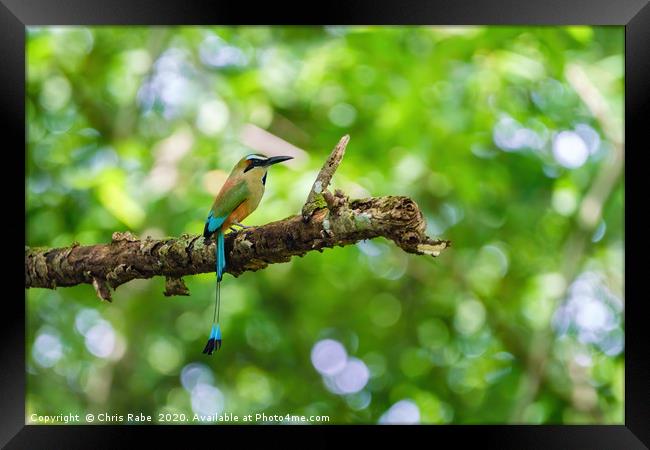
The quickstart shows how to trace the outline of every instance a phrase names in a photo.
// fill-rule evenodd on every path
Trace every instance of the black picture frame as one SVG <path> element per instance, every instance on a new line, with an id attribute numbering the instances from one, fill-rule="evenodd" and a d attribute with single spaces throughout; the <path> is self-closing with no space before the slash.
<path id="1" fill-rule="evenodd" d="M 540 448 L 636 449 L 650 445 L 650 368 L 647 345 L 650 340 L 641 288 L 642 256 L 634 262 L 634 253 L 645 247 L 642 229 L 644 208 L 631 206 L 642 196 L 643 151 L 648 147 L 643 137 L 650 113 L 650 8 L 647 0 L 549 0 L 533 3 L 512 0 L 484 1 L 451 0 L 390 2 L 362 1 L 305 3 L 282 7 L 275 2 L 259 3 L 225 1 L 133 0 L 0 0 L 0 108 L 4 154 L 12 160 L 6 163 L 5 170 L 19 177 L 19 167 L 25 168 L 25 157 L 17 150 L 25 147 L 25 53 L 26 25 L 182 25 L 223 24 L 342 24 L 537 25 L 625 25 L 625 193 L 625 233 L 627 242 L 625 256 L 626 283 L 625 338 L 625 425 L 545 426 L 418 426 L 414 427 L 326 426 L 293 427 L 255 426 L 255 430 L 235 426 L 178 428 L 169 426 L 142 427 L 85 425 L 65 426 L 25 425 L 25 309 L 20 300 L 25 294 L 6 290 L 9 285 L 20 291 L 18 265 L 6 254 L 1 339 L 0 398 L 3 404 L 0 425 L 0 443 L 8 448 L 119 448 L 131 445 L 144 434 L 168 444 L 176 440 L 186 447 L 198 441 L 189 440 L 186 431 L 217 446 L 229 438 L 257 437 L 266 439 L 265 447 L 274 444 L 284 447 L 288 440 L 275 435 L 283 430 L 299 434 L 292 441 L 318 446 L 330 438 L 342 439 L 359 429 L 386 443 L 396 430 L 409 433 L 408 442 L 449 442 L 456 446 L 470 442 L 497 448 Z M 19 258 L 22 245 L 17 238 L 25 231 L 16 220 L 5 220 L 10 246 Z M 4 191 L 15 199 L 16 183 L 4 176 Z M 19 211 L 5 217 L 21 217 Z"/>

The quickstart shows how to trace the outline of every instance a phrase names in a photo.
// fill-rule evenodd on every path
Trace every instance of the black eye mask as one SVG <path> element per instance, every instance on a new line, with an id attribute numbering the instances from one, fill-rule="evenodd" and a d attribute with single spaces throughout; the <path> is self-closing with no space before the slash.
<path id="1" fill-rule="evenodd" d="M 244 173 L 256 167 L 261 167 L 265 165 L 266 161 L 267 160 L 255 159 L 249 159 L 250 163 L 248 166 L 244 171 Z"/>

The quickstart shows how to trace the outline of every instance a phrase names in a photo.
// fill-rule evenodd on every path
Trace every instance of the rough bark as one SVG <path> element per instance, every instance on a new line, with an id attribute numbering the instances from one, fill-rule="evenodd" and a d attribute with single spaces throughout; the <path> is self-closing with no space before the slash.
<path id="1" fill-rule="evenodd" d="M 319 172 L 316 179 L 313 184 L 306 202 L 302 209 L 303 221 L 307 222 L 313 212 L 320 207 L 324 206 L 323 202 L 324 200 L 323 195 L 326 191 L 333 176 L 344 155 L 347 144 L 349 141 L 349 135 L 345 135 L 341 139 L 332 152 Z"/>
<path id="2" fill-rule="evenodd" d="M 338 189 L 333 195 L 326 189 L 343 155 L 349 137 L 345 136 L 335 148 L 320 172 L 301 214 L 261 226 L 228 233 L 225 237 L 225 250 L 227 257 L 226 272 L 236 276 L 246 271 L 257 271 L 271 264 L 286 262 L 293 256 L 302 256 L 309 251 L 348 245 L 364 240 L 384 236 L 409 253 L 437 256 L 450 245 L 450 241 L 429 239 L 426 235 L 424 219 L 416 203 L 409 198 L 398 196 L 375 197 L 351 201 Z M 135 278 L 167 277 L 165 295 L 190 295 L 181 277 L 215 271 L 215 242 L 211 238 L 207 243 L 201 235 L 189 235 L 159 240 L 148 238 L 141 240 L 129 232 L 114 232 L 111 243 L 86 246 L 76 244 L 63 248 L 25 248 L 25 287 L 53 288 L 87 283 L 93 285 L 99 298 L 111 301 L 111 290 Z"/>

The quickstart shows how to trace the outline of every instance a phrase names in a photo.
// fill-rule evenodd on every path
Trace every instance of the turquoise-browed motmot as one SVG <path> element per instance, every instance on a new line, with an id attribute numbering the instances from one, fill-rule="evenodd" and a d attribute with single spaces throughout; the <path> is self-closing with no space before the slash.
<path id="1" fill-rule="evenodd" d="M 224 248 L 224 232 L 234 225 L 246 228 L 240 222 L 249 215 L 257 208 L 264 193 L 268 167 L 272 165 L 293 158 L 289 156 L 266 157 L 260 154 L 250 154 L 239 161 L 235 166 L 219 192 L 212 206 L 205 224 L 203 235 L 206 241 L 212 234 L 217 234 L 215 251 L 216 255 L 216 269 L 217 283 L 215 307 L 211 332 L 203 353 L 211 355 L 214 350 L 218 350 L 221 346 L 221 332 L 219 320 L 220 302 L 220 285 L 224 269 L 226 264 Z"/>

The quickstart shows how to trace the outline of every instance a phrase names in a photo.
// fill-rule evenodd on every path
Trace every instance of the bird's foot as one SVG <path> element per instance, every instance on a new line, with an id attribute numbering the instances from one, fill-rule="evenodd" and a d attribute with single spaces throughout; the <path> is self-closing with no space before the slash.
<path id="1" fill-rule="evenodd" d="M 252 226 L 247 226 L 242 224 L 238 222 L 234 222 L 233 225 L 239 226 L 242 229 L 246 229 L 255 228 Z M 231 228 L 232 230 L 232 227 Z"/>

